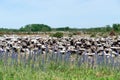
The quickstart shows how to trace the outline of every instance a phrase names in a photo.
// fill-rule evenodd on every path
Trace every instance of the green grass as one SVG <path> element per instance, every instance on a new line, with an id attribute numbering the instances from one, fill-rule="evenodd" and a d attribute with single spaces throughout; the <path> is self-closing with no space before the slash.
<path id="1" fill-rule="evenodd" d="M 16 67 L 15 65 L 9 66 L 4 66 L 1 62 L 0 67 L 0 80 L 120 80 L 120 72 L 119 70 L 106 67 L 94 68 L 95 69 L 91 68 L 88 68 L 83 65 L 80 67 L 79 68 L 73 65 L 69 66 L 68 66 L 64 64 L 58 64 L 60 65 L 53 63 L 55 62 L 52 62 L 48 64 L 43 65 L 46 66 L 43 70 L 40 68 L 32 68 L 28 66 L 26 67 L 17 65 Z"/>
<path id="2" fill-rule="evenodd" d="M 82 63 L 79 68 L 78 65 L 78 63 L 79 59 L 75 59 L 75 62 L 73 63 L 69 61 L 66 62 L 63 56 L 62 61 L 60 58 L 60 61 L 58 56 L 57 58 L 54 54 L 53 58 L 51 54 L 46 55 L 34 56 L 29 60 L 25 60 L 28 62 L 26 64 L 24 60 L 19 61 L 21 62 L 18 61 L 19 59 L 12 64 L 10 63 L 14 61 L 11 57 L 7 59 L 7 64 L 4 62 L 6 62 L 5 58 L 6 60 L 5 55 L 0 62 L 0 80 L 120 80 L 120 68 L 118 67 L 114 67 L 109 65 L 105 65 L 103 63 L 101 66 L 95 65 L 94 67 L 87 64 L 88 63 Z M 36 57 L 36 59 L 34 62 L 34 57 Z M 31 66 L 34 64 L 34 67 Z M 80 56 L 79 58 L 81 58 Z M 74 56 L 75 58 L 75 55 Z"/>

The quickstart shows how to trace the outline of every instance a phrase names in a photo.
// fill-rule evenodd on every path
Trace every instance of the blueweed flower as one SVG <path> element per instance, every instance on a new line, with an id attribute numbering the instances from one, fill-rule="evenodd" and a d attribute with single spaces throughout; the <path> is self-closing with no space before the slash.
<path id="1" fill-rule="evenodd" d="M 33 56 L 33 61 L 35 62 L 36 61 L 36 57 L 37 57 L 35 53 Z"/>
<path id="2" fill-rule="evenodd" d="M 67 51 L 64 57 L 65 62 L 69 62 L 69 59 L 71 54 L 68 50 L 68 53 Z"/>
<path id="3" fill-rule="evenodd" d="M 105 63 L 105 55 L 103 51 L 101 56 L 99 56 L 99 60 L 101 66 L 102 65 Z"/>
<path id="4" fill-rule="evenodd" d="M 59 64 L 62 60 L 62 55 L 59 50 L 57 53 L 57 59 L 58 57 L 57 62 L 59 62 Z"/>
<path id="5" fill-rule="evenodd" d="M 1 51 L 0 52 L 0 60 L 2 60 L 3 56 L 4 53 Z"/>
<path id="6" fill-rule="evenodd" d="M 48 47 L 48 46 L 49 45 L 45 44 L 45 48 L 46 46 L 45 51 L 47 55 L 49 50 Z"/>
<path id="7" fill-rule="evenodd" d="M 99 56 L 96 50 L 95 54 L 94 59 L 95 57 L 95 64 L 97 65 L 99 62 Z"/>
<path id="8" fill-rule="evenodd" d="M 114 56 L 113 58 L 111 53 L 110 58 L 110 62 L 111 66 L 114 66 Z"/>
<path id="9" fill-rule="evenodd" d="M 14 59 L 16 58 L 16 56 L 15 52 L 12 52 L 11 58 Z"/>
<path id="10" fill-rule="evenodd" d="M 20 52 L 20 63 L 23 59 L 23 56 Z"/>
<path id="11" fill-rule="evenodd" d="M 116 57 L 114 64 L 114 66 L 115 68 L 120 67 L 120 66 L 118 66 L 119 63 Z"/>
<path id="12" fill-rule="evenodd" d="M 108 64 L 108 57 L 109 56 L 105 55 L 105 61 L 106 67 Z"/>
<path id="13" fill-rule="evenodd" d="M 87 63 L 85 63 L 89 66 L 87 67 L 91 67 L 92 62 L 92 58 L 89 56 L 88 55 Z"/>
<path id="14" fill-rule="evenodd" d="M 83 63 L 86 63 L 88 60 L 88 54 L 87 56 L 85 51 L 82 56 L 83 60 L 82 59 Z"/>
<path id="15" fill-rule="evenodd" d="M 54 52 L 52 52 L 51 56 L 51 60 L 54 60 Z"/>
<path id="16" fill-rule="evenodd" d="M 2 59 L 4 63 L 4 65 L 7 65 L 8 55 L 8 53 L 6 52 L 2 53 L 5 54 L 1 57 L 4 57 Z"/>
<path id="17" fill-rule="evenodd" d="M 32 58 L 32 54 L 30 50 L 30 53 L 28 55 L 28 60 L 29 62 Z"/>
<path id="18" fill-rule="evenodd" d="M 82 57 L 82 61 L 84 64 L 85 60 L 85 53 L 83 53 Z"/>
<path id="19" fill-rule="evenodd" d="M 80 67 L 82 64 L 82 58 L 79 58 L 77 65 L 78 63 L 78 67 Z"/>
<path id="20" fill-rule="evenodd" d="M 26 68 L 27 62 L 26 56 L 27 54 L 25 52 L 23 59 L 24 63 L 23 61 L 24 65 L 25 69 Z"/>
<path id="21" fill-rule="evenodd" d="M 92 67 L 91 65 L 92 69 L 93 68 L 95 64 L 95 59 L 93 58 L 91 62 Z"/>
<path id="22" fill-rule="evenodd" d="M 15 64 L 15 60 L 16 56 L 14 52 L 12 52 L 11 55 L 11 65 L 14 65 Z"/>
<path id="23" fill-rule="evenodd" d="M 45 63 L 44 57 L 42 57 L 41 64 L 39 65 L 41 70 L 44 71 Z"/>
<path id="24" fill-rule="evenodd" d="M 37 52 L 38 57 L 40 55 L 42 50 L 40 48 Z"/>
<path id="25" fill-rule="evenodd" d="M 18 53 L 15 53 L 15 64 L 18 65 Z"/>

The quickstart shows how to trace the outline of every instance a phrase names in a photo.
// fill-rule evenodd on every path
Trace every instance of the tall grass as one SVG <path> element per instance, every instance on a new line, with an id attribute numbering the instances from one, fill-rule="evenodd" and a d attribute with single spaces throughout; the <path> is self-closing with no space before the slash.
<path id="1" fill-rule="evenodd" d="M 72 55 L 69 51 L 65 54 L 61 54 L 60 52 L 56 53 L 53 52 L 52 54 L 46 53 L 47 54 L 42 54 L 41 50 L 40 50 L 33 53 L 31 53 L 28 55 L 26 54 L 22 55 L 14 52 L 10 53 L 4 52 L 0 52 L 0 80 L 120 80 L 120 72 L 119 59 L 112 58 L 108 58 L 105 56 L 99 56 L 96 54 L 93 59 L 88 57 L 90 56 L 84 55 L 81 56 L 77 54 Z"/>

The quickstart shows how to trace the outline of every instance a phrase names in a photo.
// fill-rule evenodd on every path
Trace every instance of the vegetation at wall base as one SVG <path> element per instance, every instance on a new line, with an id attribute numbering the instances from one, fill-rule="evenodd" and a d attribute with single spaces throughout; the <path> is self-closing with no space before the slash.
<path id="1" fill-rule="evenodd" d="M 119 70 L 111 69 L 104 67 L 99 68 L 95 69 L 91 68 L 85 68 L 84 66 L 78 67 L 80 68 L 76 67 L 61 65 L 52 64 L 47 65 L 45 65 L 49 67 L 45 69 L 47 70 L 42 70 L 41 68 L 37 68 L 35 69 L 28 66 L 29 67 L 24 68 L 24 66 L 20 65 L 22 66 L 5 66 L 1 64 L 0 67 L 0 80 L 120 80 L 120 72 Z"/>
<path id="2" fill-rule="evenodd" d="M 64 56 L 66 55 L 54 54 L 56 53 L 48 54 L 44 55 L 40 53 L 36 54 L 33 54 L 33 56 L 29 56 L 27 59 L 24 57 L 18 58 L 17 56 L 11 57 L 13 56 L 0 55 L 0 80 L 120 80 L 120 67 L 118 66 L 117 65 L 115 69 L 115 67 L 111 65 L 104 64 L 92 66 L 84 62 L 79 61 L 80 58 L 82 61 L 82 57 L 79 56 L 77 60 L 76 58 L 75 61 L 70 62 L 69 56 L 68 55 Z M 61 57 L 62 55 L 62 59 Z M 77 55 L 76 56 L 77 58 Z"/>
<path id="3" fill-rule="evenodd" d="M 63 33 L 61 32 L 57 32 L 49 35 L 52 37 L 60 38 L 63 37 Z"/>

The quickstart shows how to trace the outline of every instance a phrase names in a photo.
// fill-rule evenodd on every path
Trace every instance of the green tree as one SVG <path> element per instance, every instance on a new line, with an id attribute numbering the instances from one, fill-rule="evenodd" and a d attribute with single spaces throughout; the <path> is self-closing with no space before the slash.
<path id="1" fill-rule="evenodd" d="M 113 29 L 109 26 L 111 25 L 106 25 L 106 31 L 111 31 Z"/>
<path id="2" fill-rule="evenodd" d="M 113 24 L 113 29 L 114 31 L 118 31 L 119 30 L 118 26 L 120 25 L 116 24 Z"/>
<path id="3" fill-rule="evenodd" d="M 51 31 L 51 27 L 47 25 L 43 24 L 29 24 L 24 27 L 22 27 L 21 26 L 20 31 L 25 31 L 32 32 L 30 31 L 35 32 L 42 31 L 43 32 L 47 31 Z"/>

